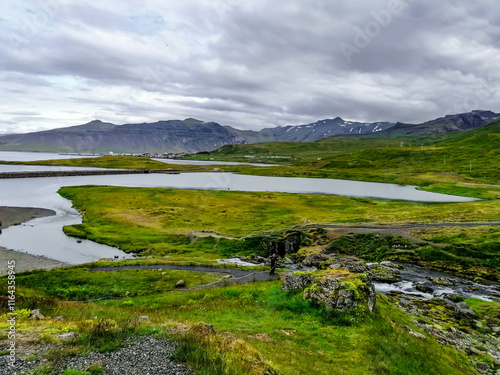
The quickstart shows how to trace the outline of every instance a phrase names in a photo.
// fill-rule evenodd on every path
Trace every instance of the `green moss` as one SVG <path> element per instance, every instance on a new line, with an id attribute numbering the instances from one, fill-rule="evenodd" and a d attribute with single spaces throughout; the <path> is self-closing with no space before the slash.
<path id="1" fill-rule="evenodd" d="M 320 293 L 323 289 L 316 283 L 314 283 L 312 284 L 303 291 L 305 292 L 313 292 Z"/>

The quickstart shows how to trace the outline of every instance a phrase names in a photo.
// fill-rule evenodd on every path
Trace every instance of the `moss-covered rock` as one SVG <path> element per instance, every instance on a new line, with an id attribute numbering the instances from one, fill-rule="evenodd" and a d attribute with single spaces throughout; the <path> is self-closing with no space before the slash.
<path id="1" fill-rule="evenodd" d="M 397 282 L 401 280 L 401 274 L 399 270 L 394 268 L 385 266 L 381 264 L 374 264 L 369 267 L 372 275 L 373 280 L 385 283 L 393 283 Z"/>
<path id="2" fill-rule="evenodd" d="M 331 309 L 336 309 L 345 311 L 356 308 L 371 312 L 374 310 L 376 302 L 376 295 L 372 279 L 365 274 L 361 273 L 352 273 L 343 269 L 329 269 L 327 270 L 310 273 L 297 272 L 293 274 L 288 274 L 285 279 L 282 290 L 293 290 L 304 289 L 303 298 Z"/>

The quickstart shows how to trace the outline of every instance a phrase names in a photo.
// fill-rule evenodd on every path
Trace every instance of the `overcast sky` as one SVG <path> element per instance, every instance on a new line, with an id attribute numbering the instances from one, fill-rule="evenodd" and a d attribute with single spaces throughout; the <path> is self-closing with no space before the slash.
<path id="1" fill-rule="evenodd" d="M 25 132 L 82 124 L 97 119 L 117 124 L 193 118 L 248 129 L 306 123 L 339 116 L 347 120 L 421 122 L 450 114 L 485 108 L 500 113 L 498 86 L 500 79 L 500 9 L 497 1 L 443 0 L 163 0 L 8 0 L 0 2 L 0 133 Z"/>

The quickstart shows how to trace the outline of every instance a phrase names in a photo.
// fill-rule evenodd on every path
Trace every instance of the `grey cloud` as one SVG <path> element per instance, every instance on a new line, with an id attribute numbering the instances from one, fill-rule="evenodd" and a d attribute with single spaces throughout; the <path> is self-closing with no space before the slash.
<path id="1" fill-rule="evenodd" d="M 243 128 L 259 128 L 276 124 L 298 124 L 336 116 L 354 120 L 419 122 L 442 116 L 446 112 L 475 106 L 500 112 L 496 96 L 500 25 L 496 2 L 488 0 L 478 3 L 468 1 L 392 0 L 329 1 L 323 0 L 274 2 L 269 0 L 243 1 L 239 0 L 175 1 L 146 0 L 97 2 L 65 0 L 55 14 L 42 22 L 27 43 L 15 46 L 10 38 L 13 34 L 24 38 L 22 20 L 26 13 L 21 6 L 5 7 L 0 24 L 0 81 L 7 98 L 0 106 L 0 134 L 17 111 L 20 129 L 60 126 L 71 125 L 75 120 L 100 115 L 102 120 L 145 121 L 192 117 Z M 45 11 L 38 6 L 31 6 L 31 17 Z M 356 51 L 346 55 L 345 45 L 353 47 Z M 70 86 L 60 86 L 66 80 L 72 80 Z"/>

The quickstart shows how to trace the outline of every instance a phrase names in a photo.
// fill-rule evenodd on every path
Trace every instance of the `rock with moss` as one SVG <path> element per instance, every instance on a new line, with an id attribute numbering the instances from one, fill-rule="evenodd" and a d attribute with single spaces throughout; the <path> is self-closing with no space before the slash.
<path id="1" fill-rule="evenodd" d="M 280 236 L 273 236 L 266 239 L 262 241 L 262 246 L 265 252 L 270 255 L 277 254 L 281 257 L 292 254 L 297 253 L 300 248 L 303 237 L 303 233 L 299 231 L 293 231 L 291 232 L 287 232 Z"/>
<path id="2" fill-rule="evenodd" d="M 429 284 L 425 283 L 423 284 L 418 284 L 415 286 L 416 290 L 421 291 L 419 292 L 431 294 L 435 291 L 434 290 Z"/>
<path id="3" fill-rule="evenodd" d="M 354 256 L 350 256 L 344 255 L 339 256 L 337 255 L 334 259 L 335 263 L 331 264 L 329 268 L 338 269 L 343 269 L 348 271 L 352 273 L 368 273 L 369 269 L 365 262 Z"/>
<path id="4" fill-rule="evenodd" d="M 304 289 L 312 283 L 311 273 L 307 272 L 296 272 L 294 273 L 288 273 L 285 278 L 282 288 L 282 291 L 288 291 L 299 290 Z"/>
<path id="5" fill-rule="evenodd" d="M 337 309 L 345 311 L 358 307 L 364 310 L 371 312 L 374 310 L 376 302 L 376 295 L 374 285 L 372 279 L 365 274 L 361 273 L 354 273 L 344 270 L 337 270 L 329 269 L 329 270 L 310 273 L 297 272 L 286 276 L 282 289 L 283 291 L 304 289 L 303 298 L 324 306 L 330 309 Z"/>
<path id="6" fill-rule="evenodd" d="M 326 266 L 328 266 L 334 262 L 335 261 L 332 256 L 331 256 L 324 254 L 317 253 L 313 253 L 305 257 L 302 261 L 302 265 L 308 267 L 315 267 L 319 269 L 321 269 Z"/>
<path id="7" fill-rule="evenodd" d="M 380 264 L 373 264 L 369 266 L 372 276 L 373 280 L 385 283 L 393 283 L 401 281 L 401 272 L 397 269 Z"/>
<path id="8" fill-rule="evenodd" d="M 456 318 L 461 319 L 474 319 L 478 318 L 476 312 L 466 303 L 464 302 L 460 302 L 456 304 L 454 314 Z"/>
<path id="9" fill-rule="evenodd" d="M 376 302 L 376 295 L 372 279 L 361 273 L 340 272 L 321 272 L 318 276 L 314 277 L 313 284 L 304 291 L 304 299 L 326 306 L 328 308 L 346 311 L 353 308 L 360 307 L 367 311 L 371 312 L 374 310 Z"/>
<path id="10" fill-rule="evenodd" d="M 434 284 L 446 286 L 452 286 L 456 285 L 456 281 L 454 279 L 446 277 L 429 277 L 428 279 L 434 283 Z"/>

